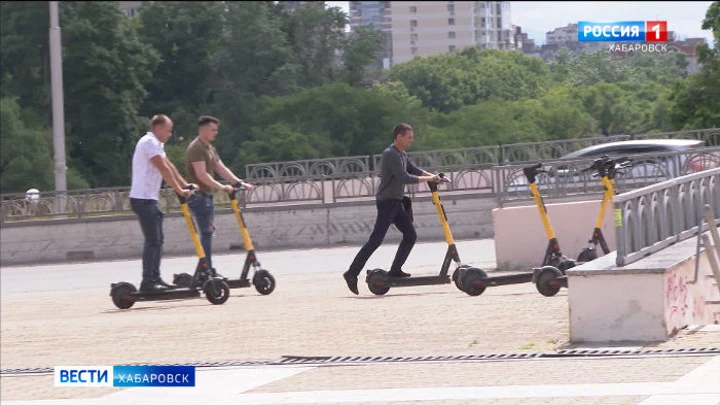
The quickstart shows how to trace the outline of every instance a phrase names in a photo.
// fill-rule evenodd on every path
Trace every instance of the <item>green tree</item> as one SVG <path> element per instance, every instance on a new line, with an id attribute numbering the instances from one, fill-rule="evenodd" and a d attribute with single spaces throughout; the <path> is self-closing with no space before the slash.
<path id="1" fill-rule="evenodd" d="M 52 149 L 49 144 L 50 132 L 47 128 L 28 128 L 22 120 L 21 108 L 16 101 L 10 98 L 1 98 L 0 103 L 0 129 L 2 144 L 0 150 L 0 188 L 2 193 L 10 193 L 23 192 L 30 188 L 36 188 L 47 191 L 52 189 L 54 184 L 53 171 Z"/>
<path id="2" fill-rule="evenodd" d="M 425 107 L 442 112 L 453 111 L 463 106 L 472 105 L 481 100 L 499 99 L 516 100 L 523 98 L 541 96 L 547 86 L 549 71 L 538 58 L 527 57 L 518 52 L 505 52 L 494 50 L 479 50 L 475 48 L 466 48 L 457 55 L 445 55 L 426 57 L 418 57 L 410 61 L 393 66 L 389 74 L 389 80 L 402 82 L 407 88 L 410 94 L 419 98 Z"/>
<path id="3" fill-rule="evenodd" d="M 0 62 L 0 96 L 17 98 L 18 104 L 24 108 L 33 110 L 41 121 L 36 124 L 50 125 L 50 96 L 49 51 L 49 9 L 48 2 L 14 1 L 1 1 L 0 6 Z"/>
<path id="4" fill-rule="evenodd" d="M 237 151 L 249 132 L 258 107 L 259 99 L 264 96 L 279 96 L 297 91 L 297 86 L 299 66 L 294 64 L 292 53 L 286 34 L 283 30 L 284 16 L 279 7 L 269 2 L 228 2 L 227 6 L 225 33 L 221 41 L 212 86 L 212 103 L 204 108 L 204 113 L 213 115 L 221 119 L 220 134 L 217 140 L 218 151 L 228 163 L 233 160 Z"/>
<path id="5" fill-rule="evenodd" d="M 137 112 L 147 94 L 144 86 L 151 81 L 152 73 L 158 60 L 156 52 L 149 46 L 141 42 L 134 24 L 118 8 L 115 2 L 62 2 L 60 16 L 63 27 L 63 62 L 65 105 L 65 114 L 68 125 L 68 154 L 92 187 L 116 186 L 129 184 L 130 174 L 130 164 L 135 142 L 147 128 L 147 121 L 137 116 Z"/>
<path id="6" fill-rule="evenodd" d="M 677 128 L 686 129 L 716 128 L 720 126 L 720 2 L 716 1 L 711 4 L 706 13 L 702 26 L 703 30 L 711 30 L 715 41 L 714 50 L 710 49 L 706 44 L 699 44 L 698 49 L 698 62 L 702 64 L 702 70 L 698 73 L 691 75 L 685 82 L 679 83 L 673 88 L 672 94 L 669 98 L 671 106 L 669 108 L 671 121 Z"/>
<path id="7" fill-rule="evenodd" d="M 153 79 L 146 87 L 149 94 L 140 110 L 140 115 L 149 117 L 162 112 L 174 118 L 180 110 L 189 111 L 194 115 L 199 115 L 198 107 L 209 102 L 211 95 L 209 88 L 217 62 L 217 54 L 223 35 L 225 15 L 223 2 L 202 1 L 179 2 L 175 1 L 144 2 L 139 18 L 139 35 L 142 42 L 151 45 L 159 54 L 161 62 L 155 66 Z M 194 130 L 194 120 L 189 122 L 175 119 L 175 130 L 183 133 Z"/>
<path id="8" fill-rule="evenodd" d="M 345 35 L 344 29 L 348 22 L 347 16 L 341 9 L 334 7 L 325 9 L 323 2 L 305 2 L 294 11 L 287 13 L 283 13 L 284 17 L 283 29 L 286 34 L 292 50 L 294 64 L 298 66 L 298 84 L 302 87 L 313 87 L 337 80 L 339 69 L 339 59 L 337 55 L 343 44 Z"/>
<path id="9" fill-rule="evenodd" d="M 343 51 L 343 63 L 345 71 L 345 81 L 352 86 L 360 85 L 365 78 L 368 67 L 375 63 L 380 56 L 382 50 L 383 34 L 376 30 L 370 25 L 357 27 L 345 44 Z"/>

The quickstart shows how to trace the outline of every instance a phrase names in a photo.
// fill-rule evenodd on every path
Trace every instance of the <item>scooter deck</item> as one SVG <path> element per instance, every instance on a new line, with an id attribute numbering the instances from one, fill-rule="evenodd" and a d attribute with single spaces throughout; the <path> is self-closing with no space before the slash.
<path id="1" fill-rule="evenodd" d="M 387 276 L 387 285 L 393 287 L 414 286 L 423 285 L 446 284 L 451 283 L 451 278 L 448 274 L 444 276 L 430 276 L 410 277 L 402 278 Z"/>
<path id="2" fill-rule="evenodd" d="M 201 294 L 199 289 L 178 288 L 161 291 L 139 291 L 129 294 L 137 301 L 149 301 L 170 300 L 200 297 Z"/>
<path id="3" fill-rule="evenodd" d="M 532 282 L 533 278 L 533 273 L 532 272 L 528 273 L 524 273 L 498 276 L 489 277 L 483 280 L 487 286 L 494 286 Z"/>
<path id="4" fill-rule="evenodd" d="M 242 288 L 251 287 L 252 285 L 249 279 L 227 279 L 225 280 L 231 289 L 238 288 Z"/>

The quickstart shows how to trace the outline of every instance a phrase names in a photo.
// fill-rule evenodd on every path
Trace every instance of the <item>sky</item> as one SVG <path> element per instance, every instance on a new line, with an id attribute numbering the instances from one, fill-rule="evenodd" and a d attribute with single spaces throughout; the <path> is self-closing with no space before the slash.
<path id="1" fill-rule="evenodd" d="M 539 45 L 544 44 L 546 32 L 558 27 L 563 27 L 579 21 L 609 22 L 616 21 L 667 20 L 669 30 L 686 37 L 703 37 L 712 45 L 713 41 L 712 32 L 701 28 L 705 13 L 713 1 L 581 1 L 564 2 L 548 1 L 511 1 L 511 23 L 519 26 Z M 349 1 L 326 1 L 326 7 L 339 7 L 348 13 L 349 7 Z"/>

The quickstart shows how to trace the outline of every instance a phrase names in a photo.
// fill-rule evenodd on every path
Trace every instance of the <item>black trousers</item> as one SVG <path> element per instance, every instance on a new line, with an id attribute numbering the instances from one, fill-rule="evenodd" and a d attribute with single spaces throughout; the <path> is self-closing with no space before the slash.
<path id="1" fill-rule="evenodd" d="M 348 273 L 357 277 L 360 273 L 368 260 L 374 252 L 382 243 L 390 226 L 395 225 L 399 231 L 403 233 L 403 238 L 399 246 L 390 270 L 396 272 L 401 271 L 402 267 L 410 253 L 416 241 L 417 237 L 416 231 L 408 214 L 405 210 L 401 200 L 390 199 L 376 202 L 377 210 L 377 217 L 373 231 L 368 239 L 356 256 L 349 269 Z"/>
<path id="2" fill-rule="evenodd" d="M 163 229 L 163 213 L 157 200 L 136 199 L 132 198 L 130 200 L 131 208 L 138 217 L 145 240 L 143 249 L 142 264 L 143 267 L 142 278 L 143 283 L 151 282 L 160 278 L 160 264 L 162 256 L 162 249 L 164 240 Z"/>

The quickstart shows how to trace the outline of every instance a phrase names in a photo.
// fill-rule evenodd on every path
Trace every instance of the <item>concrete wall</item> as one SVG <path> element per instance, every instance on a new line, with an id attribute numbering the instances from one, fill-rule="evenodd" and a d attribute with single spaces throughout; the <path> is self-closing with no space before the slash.
<path id="1" fill-rule="evenodd" d="M 63 262 L 77 260 L 108 260 L 141 257 L 143 238 L 137 219 L 133 216 L 35 222 L 7 223 L 0 226 L 0 266 Z M 259 250 L 350 245 L 360 246 L 370 234 L 375 221 L 376 211 L 374 200 L 365 202 L 343 203 L 286 208 L 282 207 L 249 208 L 243 215 L 255 247 Z M 491 210 L 497 206 L 497 199 L 471 196 L 441 196 L 453 235 L 457 239 L 477 239 L 494 237 Z M 164 230 L 165 235 L 164 254 L 169 255 L 195 255 L 194 249 L 184 219 L 179 212 L 165 215 Z M 434 205 L 428 197 L 419 197 L 413 200 L 414 217 L 419 241 L 434 241 L 445 240 Z M 245 250 L 235 217 L 230 209 L 216 211 L 216 234 L 213 244 L 213 253 L 222 253 L 237 249 Z M 387 242 L 400 242 L 401 234 L 392 226 L 386 237 Z"/>
<path id="2" fill-rule="evenodd" d="M 508 269 L 516 269 L 541 266 L 548 244 L 548 239 L 537 206 L 530 206 L 496 208 L 492 212 L 497 263 L 499 268 Z M 600 208 L 601 200 L 546 204 L 549 219 L 564 255 L 575 260 L 591 237 Z M 611 204 L 605 213 L 603 226 L 601 230 L 610 250 L 616 250 L 615 233 Z M 598 256 L 602 256 L 603 252 L 598 245 Z"/>
<path id="3" fill-rule="evenodd" d="M 715 323 L 720 320 L 720 305 L 713 303 L 720 299 L 720 294 L 706 254 L 702 248 L 700 257 L 697 278 L 695 274 L 697 239 L 691 238 L 621 268 L 615 266 L 615 252 L 567 271 L 568 277 L 568 293 L 570 317 L 570 340 L 574 342 L 646 341 L 665 341 L 679 330 L 690 325 Z"/>

